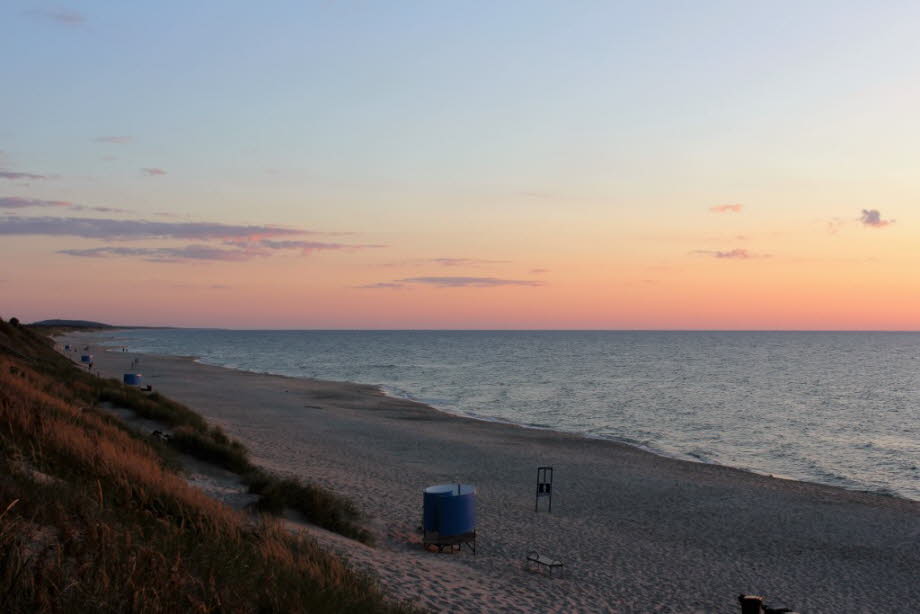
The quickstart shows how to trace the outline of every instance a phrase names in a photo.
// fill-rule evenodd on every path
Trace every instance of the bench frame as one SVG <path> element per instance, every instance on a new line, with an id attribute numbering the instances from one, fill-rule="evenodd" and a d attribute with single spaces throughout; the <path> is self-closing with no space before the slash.
<path id="1" fill-rule="evenodd" d="M 531 562 L 546 568 L 552 578 L 554 569 L 559 569 L 560 574 L 564 573 L 564 563 L 540 554 L 536 551 L 532 551 L 527 554 L 525 562 L 525 568 L 530 569 Z"/>

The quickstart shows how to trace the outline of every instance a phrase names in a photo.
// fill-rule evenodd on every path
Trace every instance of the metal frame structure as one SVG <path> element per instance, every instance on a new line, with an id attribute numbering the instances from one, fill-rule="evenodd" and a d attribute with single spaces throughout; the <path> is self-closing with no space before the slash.
<path id="1" fill-rule="evenodd" d="M 552 494 L 553 472 L 553 467 L 549 466 L 542 466 L 537 468 L 537 483 L 535 501 L 535 512 L 539 512 L 539 502 L 541 498 L 546 498 L 548 501 L 547 513 L 551 513 L 552 507 Z"/>
<path id="2" fill-rule="evenodd" d="M 462 549 L 465 544 L 475 556 L 476 552 L 476 531 L 452 536 L 441 536 L 436 532 L 423 531 L 423 548 L 430 551 L 430 547 L 436 548 L 438 552 L 444 552 L 446 548 L 450 553 Z"/>

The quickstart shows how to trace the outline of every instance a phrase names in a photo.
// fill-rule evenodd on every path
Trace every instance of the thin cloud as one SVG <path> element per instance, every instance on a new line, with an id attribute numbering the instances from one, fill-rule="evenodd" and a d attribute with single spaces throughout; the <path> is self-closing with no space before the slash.
<path id="1" fill-rule="evenodd" d="M 225 242 L 231 249 L 206 245 L 196 244 L 179 247 L 114 247 L 108 246 L 83 249 L 70 249 L 60 250 L 56 253 L 77 257 L 94 258 L 127 257 L 139 258 L 151 262 L 167 263 L 189 261 L 213 261 L 236 262 L 271 256 L 273 250 L 288 249 L 300 249 L 302 253 L 306 254 L 319 250 L 349 250 L 359 246 L 328 243 L 293 241 L 258 241 L 252 242 Z"/>
<path id="2" fill-rule="evenodd" d="M 863 209 L 861 214 L 860 221 L 864 226 L 875 228 L 882 228 L 893 224 L 896 220 L 886 220 L 882 219 L 879 210 L 875 209 L 868 210 Z"/>
<path id="3" fill-rule="evenodd" d="M 76 249 L 60 250 L 56 253 L 77 257 L 92 258 L 121 257 L 138 257 L 150 262 L 166 263 L 181 262 L 192 260 L 215 261 L 227 261 L 236 262 L 250 259 L 258 255 L 244 250 L 219 248 L 200 244 L 180 247 L 143 248 L 133 247 L 101 247 L 85 249 Z"/>
<path id="4" fill-rule="evenodd" d="M 469 266 L 475 266 L 487 264 L 499 264 L 506 263 L 509 261 L 499 260 L 493 260 L 469 258 L 449 258 L 443 257 L 441 258 L 437 258 L 429 259 L 428 262 L 448 267 Z"/>
<path id="5" fill-rule="evenodd" d="M 747 249 L 737 248 L 736 249 L 726 250 L 696 250 L 692 252 L 693 254 L 706 255 L 719 259 L 746 260 L 750 259 L 769 258 L 770 254 L 756 254 L 749 252 Z"/>
<path id="6" fill-rule="evenodd" d="M 147 285 L 154 284 L 172 288 L 195 290 L 228 290 L 234 287 L 226 284 L 205 284 L 184 282 L 180 282 L 158 278 L 148 278 L 146 279 L 138 279 L 134 281 Z"/>
<path id="7" fill-rule="evenodd" d="M 162 176 L 167 174 L 166 170 L 159 168 L 142 168 L 141 171 L 144 174 L 148 176 Z"/>
<path id="8" fill-rule="evenodd" d="M 132 213 L 132 211 L 125 209 L 111 207 L 99 206 L 90 206 L 78 205 L 71 205 L 71 208 L 76 211 L 89 211 L 105 213 Z"/>
<path id="9" fill-rule="evenodd" d="M 76 11 L 65 9 L 33 9 L 24 11 L 25 15 L 38 19 L 69 26 L 79 26 L 85 23 L 86 19 L 85 15 Z"/>
<path id="10" fill-rule="evenodd" d="M 140 220 L 122 220 L 107 218 L 16 217 L 0 217 L 0 235 L 24 235 L 67 236 L 118 241 L 125 240 L 155 239 L 218 240 L 239 240 L 256 241 L 265 238 L 304 235 L 311 231 L 260 225 L 232 225 L 217 223 L 193 222 L 163 222 Z M 38 201 L 46 204 L 54 201 Z M 64 206 L 74 206 L 68 202 Z"/>
<path id="11" fill-rule="evenodd" d="M 33 207 L 45 208 L 49 207 L 66 208 L 74 207 L 73 203 L 65 201 L 55 201 L 15 197 L 0 197 L 0 209 L 17 209 Z"/>
<path id="12" fill-rule="evenodd" d="M 19 180 L 42 180 L 49 178 L 45 175 L 23 172 L 17 172 L 0 169 L 0 179 Z"/>
<path id="13" fill-rule="evenodd" d="M 376 244 L 348 244 L 308 241 L 294 240 L 280 240 L 263 239 L 258 242 L 258 245 L 270 249 L 280 250 L 289 249 L 296 249 L 306 254 L 322 250 L 353 250 L 371 248 L 382 248 L 387 246 Z"/>
<path id="14" fill-rule="evenodd" d="M 407 287 L 405 284 L 396 282 L 380 282 L 376 283 L 368 284 L 357 286 L 354 288 L 363 289 L 403 289 Z"/>
<path id="15" fill-rule="evenodd" d="M 713 206 L 709 208 L 710 212 L 717 213 L 740 213 L 743 208 L 743 204 L 727 204 L 721 205 Z"/>
<path id="16" fill-rule="evenodd" d="M 134 141 L 133 136 L 121 136 L 102 136 L 92 139 L 96 142 L 114 144 L 128 144 Z"/>
<path id="17" fill-rule="evenodd" d="M 394 267 L 410 265 L 420 265 L 433 264 L 445 267 L 476 267 L 484 265 L 501 264 L 506 264 L 510 262 L 506 260 L 494 260 L 471 258 L 443 257 L 431 258 L 413 259 L 396 262 L 385 263 L 383 266 Z"/>
<path id="18" fill-rule="evenodd" d="M 105 213 L 130 213 L 129 210 L 110 207 L 92 206 L 81 205 L 66 201 L 57 201 L 16 197 L 0 197 L 0 209 L 42 208 L 66 208 L 73 211 L 91 211 Z"/>
<path id="19" fill-rule="evenodd" d="M 468 287 L 480 287 L 521 286 L 541 286 L 545 283 L 535 280 L 526 280 L 504 279 L 489 277 L 470 277 L 456 276 L 432 277 L 425 276 L 421 277 L 414 277 L 394 280 L 394 283 L 419 284 L 445 288 Z"/>
<path id="20" fill-rule="evenodd" d="M 551 271 L 549 269 L 541 268 L 534 268 L 529 271 L 530 274 L 543 274 L 548 273 Z"/>

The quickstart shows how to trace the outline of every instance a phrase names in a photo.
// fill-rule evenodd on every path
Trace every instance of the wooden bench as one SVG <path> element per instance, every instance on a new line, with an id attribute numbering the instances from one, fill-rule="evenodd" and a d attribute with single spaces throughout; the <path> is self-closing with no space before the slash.
<path id="1" fill-rule="evenodd" d="M 560 573 L 564 572 L 564 564 L 560 561 L 550 558 L 535 551 L 530 551 L 527 556 L 525 563 L 525 568 L 529 569 L 532 563 L 549 569 L 548 570 L 551 577 L 554 569 L 559 569 Z"/>

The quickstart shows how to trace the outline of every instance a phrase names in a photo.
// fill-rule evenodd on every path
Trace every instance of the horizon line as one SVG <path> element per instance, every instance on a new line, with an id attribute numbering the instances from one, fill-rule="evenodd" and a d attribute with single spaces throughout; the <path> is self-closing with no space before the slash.
<path id="1" fill-rule="evenodd" d="M 248 328 L 159 325 L 108 325 L 115 329 L 162 329 L 185 330 L 204 330 L 246 332 L 423 332 L 628 332 L 677 332 L 710 333 L 800 333 L 808 332 L 815 333 L 920 333 L 920 329 L 750 329 L 743 328 L 731 329 L 657 328 L 638 328 L 634 329 L 624 328 Z"/>

